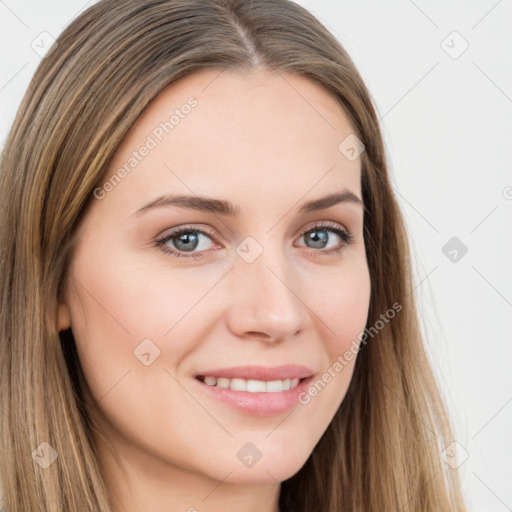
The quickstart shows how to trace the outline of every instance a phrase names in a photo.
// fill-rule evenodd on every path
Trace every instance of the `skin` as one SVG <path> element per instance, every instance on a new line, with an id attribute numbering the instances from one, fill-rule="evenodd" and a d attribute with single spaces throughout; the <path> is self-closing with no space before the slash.
<path id="1" fill-rule="evenodd" d="M 257 69 L 248 73 L 208 70 L 180 79 L 160 94 L 136 122 L 117 151 L 103 184 L 126 162 L 160 123 L 192 96 L 199 102 L 134 169 L 101 199 L 94 199 L 80 223 L 78 240 L 67 275 L 63 301 L 59 306 L 59 329 L 71 326 L 86 379 L 97 405 L 90 412 L 104 435 L 94 434 L 99 447 L 100 460 L 116 512 L 226 511 L 277 512 L 280 483 L 295 474 L 305 463 L 344 398 L 353 373 L 354 358 L 317 396 L 285 413 L 269 417 L 257 417 L 232 408 L 204 394 L 193 378 L 202 369 L 249 364 L 274 366 L 285 363 L 305 364 L 321 376 L 353 343 L 366 324 L 370 298 L 370 282 L 363 237 L 363 207 L 347 201 L 319 211 L 302 214 L 295 212 L 303 203 L 347 188 L 361 199 L 361 159 L 350 161 L 337 149 L 341 141 L 354 132 L 340 105 L 323 88 L 306 78 Z M 133 215 L 142 206 L 165 193 L 192 194 L 230 200 L 240 207 L 235 218 L 166 205 Z M 167 255 L 153 241 L 173 228 L 191 225 L 211 232 L 217 240 L 200 234 L 199 259 Z M 324 252 L 344 241 L 332 231 L 321 231 L 328 239 L 328 247 L 323 249 L 308 239 L 308 231 L 324 221 L 350 231 L 354 240 L 337 254 Z M 161 353 L 148 367 L 134 356 L 134 350 L 149 337 Z M 264 250 L 252 263 L 247 263 L 235 250 L 250 235 Z M 235 455 L 249 441 L 261 451 L 263 457 L 249 469 Z M 177 252 L 182 247 L 177 236 L 166 244 Z"/>

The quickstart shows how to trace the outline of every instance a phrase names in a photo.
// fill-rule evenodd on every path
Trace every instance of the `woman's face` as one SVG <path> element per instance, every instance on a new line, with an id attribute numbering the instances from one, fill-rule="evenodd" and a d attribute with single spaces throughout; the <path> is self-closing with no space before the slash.
<path id="1" fill-rule="evenodd" d="M 237 483 L 266 483 L 286 480 L 301 468 L 333 418 L 347 391 L 356 359 L 345 356 L 355 348 L 366 323 L 370 297 L 370 281 L 364 247 L 360 161 L 349 121 L 337 102 L 313 81 L 293 75 L 258 70 L 245 75 L 208 70 L 183 78 L 161 93 L 134 125 L 119 148 L 82 222 L 67 279 L 65 299 L 58 310 L 61 329 L 69 317 L 84 375 L 98 406 L 93 410 L 111 447 L 118 450 L 122 464 L 165 479 L 182 472 Z M 339 200 L 316 201 L 337 195 Z"/>

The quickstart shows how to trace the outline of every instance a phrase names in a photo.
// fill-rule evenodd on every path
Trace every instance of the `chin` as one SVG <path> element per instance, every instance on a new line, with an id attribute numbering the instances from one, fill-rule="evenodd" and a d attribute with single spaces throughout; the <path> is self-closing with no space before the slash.
<path id="1" fill-rule="evenodd" d="M 275 446 L 266 448 L 261 450 L 261 457 L 256 461 L 249 460 L 245 463 L 241 461 L 237 457 L 234 463 L 231 458 L 227 460 L 220 466 L 215 467 L 212 477 L 218 480 L 223 480 L 229 473 L 229 476 L 226 481 L 233 484 L 247 484 L 258 485 L 273 484 L 287 480 L 297 473 L 304 466 L 312 451 L 305 452 L 303 448 L 299 449 L 300 444 L 299 442 L 292 448 Z M 240 458 L 244 460 L 243 453 Z"/>

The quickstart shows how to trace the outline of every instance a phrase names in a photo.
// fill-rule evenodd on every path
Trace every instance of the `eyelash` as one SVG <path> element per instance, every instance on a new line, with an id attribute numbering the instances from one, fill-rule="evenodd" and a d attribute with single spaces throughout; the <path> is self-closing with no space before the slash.
<path id="1" fill-rule="evenodd" d="M 183 257 L 197 259 L 202 257 L 202 253 L 207 251 L 192 252 L 188 254 L 184 251 L 179 252 L 170 248 L 165 244 L 171 239 L 185 233 L 203 234 L 207 236 L 217 243 L 216 237 L 211 233 L 202 229 L 195 228 L 190 226 L 177 229 L 155 240 L 155 244 L 163 252 L 176 258 Z M 310 248 L 315 257 L 323 254 L 324 255 L 338 254 L 346 247 L 352 244 L 354 240 L 353 235 L 347 230 L 339 228 L 338 225 L 330 223 L 321 223 L 308 229 L 301 234 L 301 237 L 307 233 L 316 230 L 324 230 L 337 234 L 342 240 L 341 246 L 324 250 L 320 249 L 316 250 Z"/>

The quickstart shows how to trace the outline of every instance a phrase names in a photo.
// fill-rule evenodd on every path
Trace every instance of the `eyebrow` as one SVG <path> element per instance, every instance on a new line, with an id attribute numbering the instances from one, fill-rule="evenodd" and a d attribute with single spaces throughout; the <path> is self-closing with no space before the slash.
<path id="1" fill-rule="evenodd" d="M 143 206 L 131 215 L 138 216 L 153 208 L 172 205 L 188 209 L 234 217 L 239 213 L 240 209 L 239 205 L 235 205 L 229 201 L 202 196 L 186 195 L 176 195 L 170 194 L 159 197 Z M 361 199 L 355 194 L 346 189 L 341 192 L 333 194 L 306 202 L 297 211 L 297 213 L 304 213 L 326 209 L 339 203 L 349 202 L 359 205 L 364 209 L 364 205 Z"/>

